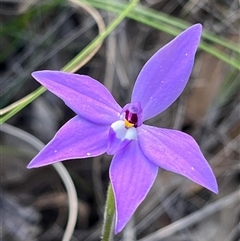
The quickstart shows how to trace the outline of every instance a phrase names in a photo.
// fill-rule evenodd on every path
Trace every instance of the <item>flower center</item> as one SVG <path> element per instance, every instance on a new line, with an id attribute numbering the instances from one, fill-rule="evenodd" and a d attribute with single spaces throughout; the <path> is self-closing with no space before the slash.
<path id="1" fill-rule="evenodd" d="M 126 105 L 125 105 L 120 114 L 120 119 L 116 121 L 112 124 L 110 128 L 109 133 L 107 148 L 107 153 L 111 155 L 116 153 L 120 150 L 124 148 L 129 142 L 133 140 L 137 140 L 137 127 L 141 126 L 142 124 L 142 111 L 141 106 L 139 102 L 133 102 L 135 103 L 130 103 Z"/>
<path id="2" fill-rule="evenodd" d="M 126 128 L 137 127 L 138 119 L 138 117 L 136 113 L 132 113 L 128 110 L 127 109 L 125 113 L 125 117 L 124 121 L 125 125 Z"/>
<path id="3" fill-rule="evenodd" d="M 133 102 L 135 103 L 130 103 L 124 106 L 123 110 L 122 111 L 124 119 L 125 128 L 137 127 L 141 125 L 142 123 L 142 111 L 141 106 L 139 102 Z"/>

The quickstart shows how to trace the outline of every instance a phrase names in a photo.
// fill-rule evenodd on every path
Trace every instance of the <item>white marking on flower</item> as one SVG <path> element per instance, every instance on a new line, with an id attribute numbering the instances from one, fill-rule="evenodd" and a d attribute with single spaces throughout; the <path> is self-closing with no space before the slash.
<path id="1" fill-rule="evenodd" d="M 90 156 L 90 153 L 88 151 L 87 156 Z"/>
<path id="2" fill-rule="evenodd" d="M 137 139 L 137 132 L 136 128 L 132 127 L 128 129 L 127 130 L 127 131 L 125 135 L 125 139 L 131 140 L 136 139 Z"/>
<path id="3" fill-rule="evenodd" d="M 124 121 L 120 120 L 115 122 L 111 125 L 111 127 L 114 131 L 116 134 L 116 136 L 117 138 L 122 140 L 126 139 L 130 140 L 137 139 L 137 131 L 135 127 L 127 128 L 126 129 Z"/>
<path id="4" fill-rule="evenodd" d="M 111 125 L 111 126 L 115 133 L 116 133 L 116 137 L 119 139 L 123 140 L 125 136 L 127 129 L 126 130 L 124 121 L 120 120 L 115 122 Z"/>

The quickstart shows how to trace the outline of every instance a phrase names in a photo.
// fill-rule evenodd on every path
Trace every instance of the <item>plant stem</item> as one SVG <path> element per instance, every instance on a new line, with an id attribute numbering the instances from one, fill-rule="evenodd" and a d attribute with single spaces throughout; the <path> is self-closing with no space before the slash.
<path id="1" fill-rule="evenodd" d="M 101 241 L 109 241 L 113 240 L 113 235 L 114 223 L 115 211 L 115 203 L 113 191 L 111 183 L 109 183 L 107 194 L 107 196 L 105 208 L 103 224 Z"/>

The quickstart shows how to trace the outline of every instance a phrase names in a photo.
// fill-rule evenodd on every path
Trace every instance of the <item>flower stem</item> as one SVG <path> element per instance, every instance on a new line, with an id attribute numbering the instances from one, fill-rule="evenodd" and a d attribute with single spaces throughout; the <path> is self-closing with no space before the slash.
<path id="1" fill-rule="evenodd" d="M 113 191 L 111 183 L 109 183 L 107 194 L 107 196 L 105 208 L 103 224 L 101 241 L 109 241 L 113 240 L 113 235 L 114 223 L 115 211 L 115 203 Z"/>

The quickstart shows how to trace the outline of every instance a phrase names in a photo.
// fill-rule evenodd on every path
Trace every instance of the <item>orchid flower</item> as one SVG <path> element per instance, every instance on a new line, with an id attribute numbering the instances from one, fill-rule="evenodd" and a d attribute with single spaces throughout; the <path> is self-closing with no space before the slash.
<path id="1" fill-rule="evenodd" d="M 179 97 L 186 85 L 193 67 L 195 54 L 200 41 L 202 27 L 197 23 L 183 32 L 153 55 L 144 66 L 138 76 L 133 89 L 130 103 L 121 108 L 106 87 L 93 78 L 84 75 L 72 74 L 59 71 L 36 71 L 31 75 L 49 90 L 62 99 L 77 115 L 65 124 L 45 147 L 29 164 L 28 168 L 40 167 L 64 160 L 70 159 L 94 157 L 106 152 L 113 157 L 109 173 L 115 199 L 116 215 L 115 233 L 120 232 L 124 227 L 149 191 L 157 175 L 159 167 L 186 177 L 196 183 L 216 193 L 218 192 L 217 182 L 211 168 L 201 152 L 199 146 L 191 136 L 180 131 L 146 125 L 142 122 L 154 117 L 166 109 Z"/>

